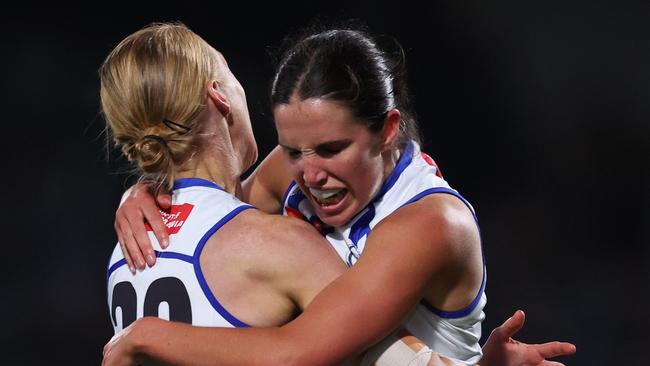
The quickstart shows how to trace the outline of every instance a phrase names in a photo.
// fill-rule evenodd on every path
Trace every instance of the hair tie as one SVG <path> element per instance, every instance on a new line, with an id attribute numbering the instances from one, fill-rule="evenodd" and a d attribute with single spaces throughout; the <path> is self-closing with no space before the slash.
<path id="1" fill-rule="evenodd" d="M 183 125 L 167 119 L 163 119 L 162 122 L 164 124 L 170 129 L 176 132 L 185 133 L 189 133 L 191 129 L 188 127 Z"/>
<path id="2" fill-rule="evenodd" d="M 169 149 L 166 140 L 159 136 L 155 135 L 146 135 L 142 137 L 142 140 L 152 140 L 156 141 L 162 145 L 167 149 Z"/>

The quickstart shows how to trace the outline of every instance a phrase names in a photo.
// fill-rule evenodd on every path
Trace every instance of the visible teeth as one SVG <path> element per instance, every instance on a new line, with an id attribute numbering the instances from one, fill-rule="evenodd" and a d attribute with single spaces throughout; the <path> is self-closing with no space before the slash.
<path id="1" fill-rule="evenodd" d="M 323 200 L 333 196 L 340 192 L 342 189 L 321 190 L 316 189 L 312 188 L 309 188 L 310 193 L 315 197 L 320 200 Z"/>

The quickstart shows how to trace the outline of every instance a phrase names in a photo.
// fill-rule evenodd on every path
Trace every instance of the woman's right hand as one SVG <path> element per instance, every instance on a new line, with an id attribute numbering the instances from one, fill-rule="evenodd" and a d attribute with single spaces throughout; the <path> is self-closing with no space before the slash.
<path id="1" fill-rule="evenodd" d="M 171 196 L 167 194 L 159 194 L 156 198 L 151 194 L 148 186 L 142 183 L 138 183 L 125 192 L 121 204 L 116 213 L 114 226 L 126 261 L 131 271 L 135 273 L 135 268 L 144 269 L 145 265 L 154 266 L 156 256 L 149 238 L 145 224 L 148 223 L 152 229 L 162 248 L 167 248 L 169 241 L 168 235 L 159 210 L 169 208 L 171 204 Z"/>

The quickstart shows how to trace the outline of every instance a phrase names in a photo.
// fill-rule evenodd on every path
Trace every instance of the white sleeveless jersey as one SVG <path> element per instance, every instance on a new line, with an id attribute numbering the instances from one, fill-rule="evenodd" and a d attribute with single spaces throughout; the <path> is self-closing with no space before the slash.
<path id="1" fill-rule="evenodd" d="M 364 209 L 345 225 L 336 228 L 328 226 L 319 220 L 310 201 L 293 181 L 283 198 L 283 214 L 303 219 L 311 223 L 323 234 L 348 266 L 353 266 L 363 252 L 368 235 L 379 222 L 399 208 L 431 194 L 449 194 L 455 196 L 466 204 L 476 219 L 473 207 L 455 190 L 444 180 L 437 166 L 429 156 L 420 152 L 419 146 L 415 142 L 411 142 L 404 151 L 391 174 L 387 179 L 378 193 Z M 404 325 L 409 331 L 423 341 L 434 351 L 469 364 L 476 364 L 482 355 L 479 343 L 481 332 L 481 323 L 485 316 L 483 309 L 487 301 L 485 293 L 486 273 L 484 265 L 482 285 L 473 302 L 464 309 L 450 312 L 438 310 L 423 299 Z"/>
<path id="2" fill-rule="evenodd" d="M 253 207 L 243 203 L 214 183 L 198 178 L 176 180 L 172 197 L 172 206 L 169 212 L 161 212 L 170 238 L 169 250 L 162 251 L 149 227 L 149 236 L 157 256 L 156 266 L 130 273 L 118 242 L 110 259 L 107 275 L 108 289 L 108 303 L 112 323 L 116 334 L 136 319 L 145 316 L 157 316 L 164 319 L 183 322 L 198 326 L 247 327 L 248 325 L 236 318 L 223 307 L 208 286 L 199 261 L 200 255 L 207 240 L 222 226 L 242 211 Z"/>

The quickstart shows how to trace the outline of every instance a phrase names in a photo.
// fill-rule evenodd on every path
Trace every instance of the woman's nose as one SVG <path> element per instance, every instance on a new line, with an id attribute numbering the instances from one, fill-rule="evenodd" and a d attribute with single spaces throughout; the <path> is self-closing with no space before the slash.
<path id="1" fill-rule="evenodd" d="M 310 159 L 306 159 L 306 160 L 303 166 L 303 179 L 306 185 L 316 187 L 321 186 L 326 183 L 327 177 L 327 172 L 321 167 Z"/>

